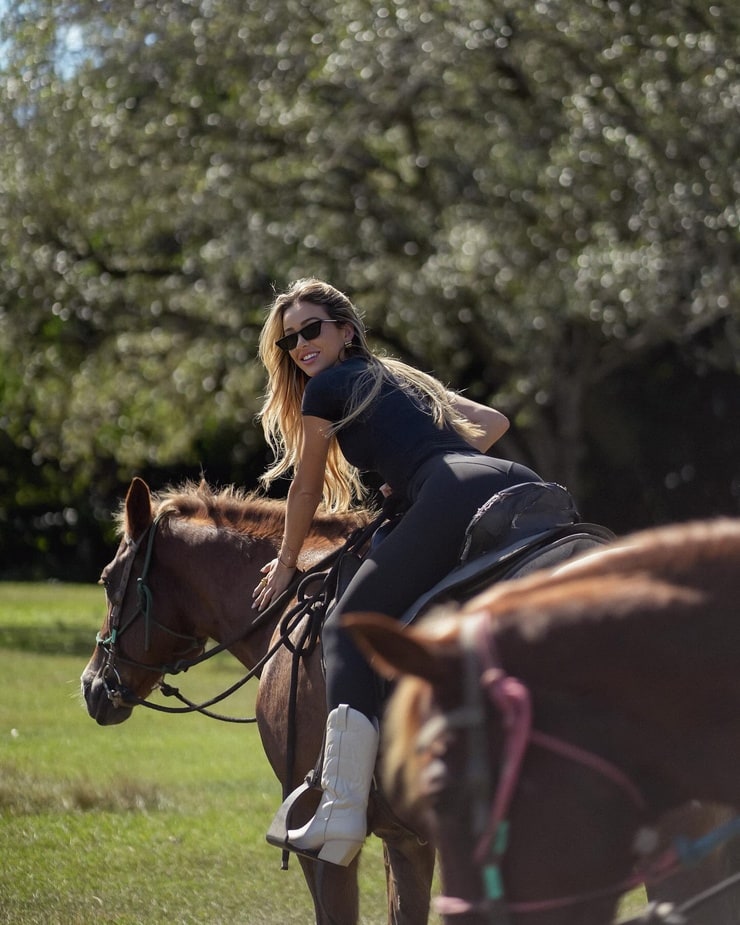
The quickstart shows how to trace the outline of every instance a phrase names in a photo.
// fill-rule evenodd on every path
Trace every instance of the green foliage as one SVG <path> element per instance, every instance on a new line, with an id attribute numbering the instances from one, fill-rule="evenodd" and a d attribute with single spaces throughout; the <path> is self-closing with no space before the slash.
<path id="1" fill-rule="evenodd" d="M 322 275 L 356 296 L 378 345 L 501 407 L 516 423 L 504 450 L 579 492 L 587 489 L 593 442 L 604 414 L 627 418 L 641 412 L 619 398 L 608 407 L 593 402 L 624 376 L 651 384 L 655 357 L 670 354 L 686 393 L 696 372 L 740 373 L 738 147 L 740 13 L 734 0 L 650 4 L 607 0 L 468 0 L 361 0 L 265 3 L 212 0 L 148 3 L 28 0 L 5 11 L 0 28 L 0 132 L 0 474 L 7 483 L 40 483 L 91 526 L 134 471 L 196 470 L 204 464 L 239 480 L 263 467 L 264 442 L 253 421 L 264 382 L 255 361 L 257 332 L 272 290 L 301 275 Z M 705 513 L 737 509 L 737 466 L 730 475 L 709 473 L 720 499 Z M 656 516 L 664 469 L 648 475 L 644 525 Z M 0 506 L 14 512 L 26 505 L 0 482 Z"/>

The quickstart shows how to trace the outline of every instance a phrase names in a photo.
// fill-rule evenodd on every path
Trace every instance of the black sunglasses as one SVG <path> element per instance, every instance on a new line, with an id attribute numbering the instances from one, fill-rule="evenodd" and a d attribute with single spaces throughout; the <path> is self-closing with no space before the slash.
<path id="1" fill-rule="evenodd" d="M 297 346 L 299 335 L 306 341 L 310 341 L 315 339 L 320 336 L 322 323 L 341 323 L 336 319 L 317 319 L 310 322 L 297 332 L 288 334 L 275 341 L 275 345 L 282 350 L 287 352 L 293 350 Z"/>

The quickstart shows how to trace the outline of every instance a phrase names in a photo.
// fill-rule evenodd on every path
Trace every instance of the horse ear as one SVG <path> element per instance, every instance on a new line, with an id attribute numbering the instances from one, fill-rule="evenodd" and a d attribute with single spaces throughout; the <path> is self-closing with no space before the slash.
<path id="1" fill-rule="evenodd" d="M 380 614 L 366 613 L 348 614 L 342 618 L 342 623 L 375 671 L 391 681 L 403 674 L 411 674 L 433 683 L 443 680 L 444 669 L 441 661 L 429 647 L 403 629 L 396 620 Z"/>
<path id="2" fill-rule="evenodd" d="M 153 520 L 150 491 L 148 485 L 140 477 L 134 477 L 129 487 L 125 501 L 125 523 L 126 533 L 134 540 L 138 540 L 150 525 Z"/>

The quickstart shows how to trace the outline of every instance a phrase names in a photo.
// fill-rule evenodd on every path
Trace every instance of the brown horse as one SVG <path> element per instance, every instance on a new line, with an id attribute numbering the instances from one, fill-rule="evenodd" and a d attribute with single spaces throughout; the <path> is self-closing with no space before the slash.
<path id="1" fill-rule="evenodd" d="M 619 895 L 642 880 L 641 862 L 658 874 L 666 871 L 672 855 L 655 858 L 656 826 L 670 811 L 696 800 L 738 808 L 740 798 L 740 520 L 721 520 L 643 531 L 600 554 L 485 591 L 460 610 L 441 612 L 404 633 L 394 621 L 371 614 L 345 618 L 377 668 L 392 677 L 403 673 L 385 719 L 385 784 L 425 810 L 440 854 L 444 891 L 439 907 L 449 925 L 510 921 L 522 925 L 599 925 L 612 921 Z"/>
<path id="2" fill-rule="evenodd" d="M 115 556 L 100 577 L 108 598 L 108 612 L 98 637 L 98 645 L 82 675 L 82 691 L 89 714 L 102 726 L 126 721 L 138 699 L 144 700 L 161 681 L 166 666 L 198 657 L 209 638 L 223 644 L 248 669 L 257 666 L 275 642 L 280 614 L 265 622 L 252 608 L 252 592 L 259 579 L 261 567 L 276 556 L 284 527 L 284 504 L 229 489 L 217 494 L 205 486 L 187 485 L 154 498 L 143 480 L 132 480 L 120 517 L 122 539 Z M 321 749 L 326 717 L 324 686 L 318 649 L 302 661 L 297 682 L 295 758 L 293 780 L 287 781 L 286 743 L 292 654 L 280 644 L 261 668 L 256 713 L 263 746 L 277 777 L 290 789 L 314 767 Z M 368 828 L 383 839 L 388 887 L 388 921 L 396 925 L 422 925 L 427 922 L 435 851 L 394 816 L 378 793 L 371 798 Z M 359 917 L 357 858 L 348 869 L 299 858 L 313 900 L 317 925 L 354 925 Z M 342 516 L 317 516 L 298 565 L 305 571 L 343 543 L 348 534 L 369 520 L 367 513 Z M 315 807 L 306 805 L 297 825 L 309 818 Z M 294 641 L 301 633 L 300 625 L 291 636 Z"/>

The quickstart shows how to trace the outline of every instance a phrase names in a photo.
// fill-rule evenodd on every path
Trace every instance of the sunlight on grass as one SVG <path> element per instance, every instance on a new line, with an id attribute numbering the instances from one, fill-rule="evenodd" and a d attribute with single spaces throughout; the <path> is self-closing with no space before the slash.
<path id="1" fill-rule="evenodd" d="M 237 925 L 303 925 L 313 920 L 313 907 L 297 860 L 292 858 L 288 872 L 280 870 L 281 853 L 266 843 L 264 834 L 281 799 L 280 786 L 266 760 L 255 726 L 224 724 L 195 715 L 170 717 L 137 708 L 128 723 L 112 728 L 98 727 L 83 709 L 78 678 L 91 652 L 105 605 L 99 587 L 0 584 L 0 858 L 0 923 L 11 925 L 142 925 Z M 360 863 L 362 925 L 380 925 L 386 921 L 385 878 L 380 841 L 370 838 Z M 195 701 L 231 686 L 244 669 L 226 653 L 177 679 L 177 684 Z M 253 717 L 256 684 L 250 683 L 223 707 L 225 713 Z M 70 656 L 70 633 L 79 652 Z"/>
<path id="2" fill-rule="evenodd" d="M 640 887 L 631 891 L 622 898 L 618 908 L 616 921 L 625 920 L 635 917 L 644 909 L 647 903 L 647 896 L 644 887 Z"/>

